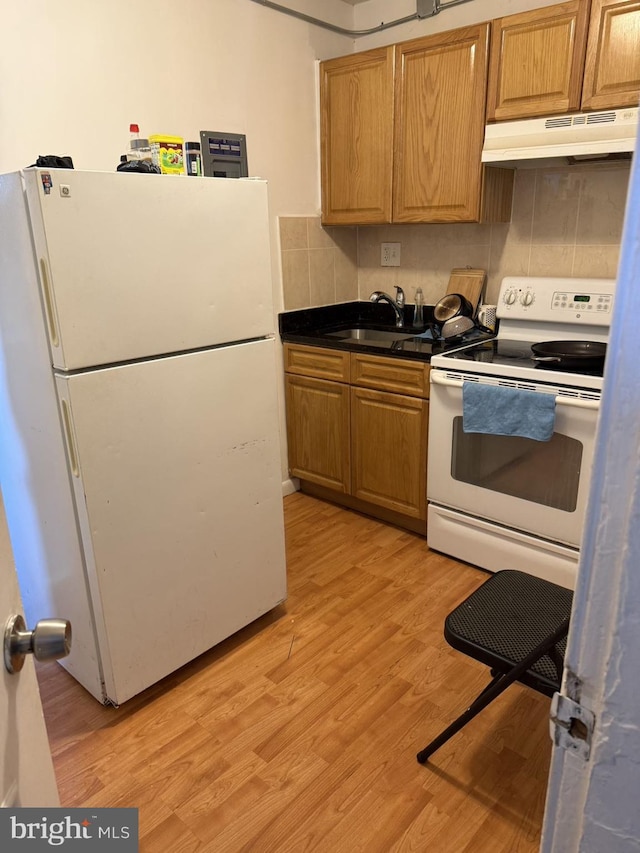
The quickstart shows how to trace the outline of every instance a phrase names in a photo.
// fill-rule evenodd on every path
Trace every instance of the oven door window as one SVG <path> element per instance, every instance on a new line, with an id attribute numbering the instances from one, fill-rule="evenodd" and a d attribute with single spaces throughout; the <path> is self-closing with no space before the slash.
<path id="1" fill-rule="evenodd" d="M 556 432 L 548 442 L 540 442 L 527 438 L 463 432 L 462 416 L 453 418 L 453 445 L 451 465 L 451 475 L 455 480 L 528 501 L 568 512 L 575 512 L 577 504 L 583 448 L 581 441 Z"/>

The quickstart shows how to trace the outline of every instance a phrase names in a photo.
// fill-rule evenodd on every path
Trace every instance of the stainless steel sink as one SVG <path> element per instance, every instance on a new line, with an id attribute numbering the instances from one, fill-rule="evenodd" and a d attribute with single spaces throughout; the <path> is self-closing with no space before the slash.
<path id="1" fill-rule="evenodd" d="M 387 346 L 395 341 L 407 340 L 413 337 L 408 331 L 400 328 L 396 331 L 372 329 L 366 328 L 350 328 L 326 333 L 327 336 L 345 340 L 355 343 L 359 342 L 365 344 Z"/>

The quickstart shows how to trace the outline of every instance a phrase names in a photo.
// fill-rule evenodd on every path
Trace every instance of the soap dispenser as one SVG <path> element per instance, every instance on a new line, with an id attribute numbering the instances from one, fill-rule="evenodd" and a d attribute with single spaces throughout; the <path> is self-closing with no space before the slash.
<path id="1" fill-rule="evenodd" d="M 415 292 L 415 299 L 413 321 L 413 327 L 421 327 L 424 325 L 423 314 L 423 291 L 419 286 Z"/>

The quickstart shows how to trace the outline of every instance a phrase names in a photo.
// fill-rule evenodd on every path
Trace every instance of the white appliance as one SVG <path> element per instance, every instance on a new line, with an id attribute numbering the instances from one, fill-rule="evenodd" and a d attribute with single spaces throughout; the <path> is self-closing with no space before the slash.
<path id="1" fill-rule="evenodd" d="M 555 158 L 595 159 L 608 155 L 634 151 L 638 125 L 639 109 L 635 107 L 615 110 L 500 122 L 486 126 L 482 162 L 511 162 Z"/>
<path id="2" fill-rule="evenodd" d="M 520 569 L 569 588 L 574 587 L 589 486 L 602 381 L 602 365 L 575 371 L 532 361 L 531 344 L 546 341 L 584 341 L 607 343 L 615 282 L 608 279 L 586 279 L 506 277 L 502 283 L 496 312 L 500 322 L 497 338 L 431 358 L 431 382 L 428 475 L 428 546 L 491 571 L 507 568 Z M 463 432 L 463 386 L 467 382 L 552 394 L 555 398 L 555 419 L 551 441 L 537 441 L 531 438 Z"/>
<path id="3" fill-rule="evenodd" d="M 52 615 L 72 620 L 72 652 L 61 664 L 99 701 L 119 705 L 284 601 L 286 585 L 276 367 L 266 183 L 261 181 L 58 170 L 30 169 L 0 176 L 0 414 L 1 420 L 0 479 L 28 623 Z"/>

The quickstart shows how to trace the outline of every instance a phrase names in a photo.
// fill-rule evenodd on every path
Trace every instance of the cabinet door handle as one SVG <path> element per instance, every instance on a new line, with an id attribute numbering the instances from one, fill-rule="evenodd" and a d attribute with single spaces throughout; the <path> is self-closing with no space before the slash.
<path id="1" fill-rule="evenodd" d="M 76 477 L 80 476 L 77 452 L 75 443 L 69 406 L 67 401 L 64 398 L 61 402 L 63 419 L 67 445 L 69 454 L 69 459 L 72 473 Z"/>
<path id="2" fill-rule="evenodd" d="M 40 264 L 41 278 L 46 312 L 51 342 L 56 348 L 59 344 L 59 338 L 55 316 L 53 294 L 47 264 L 45 258 L 40 258 Z"/>

